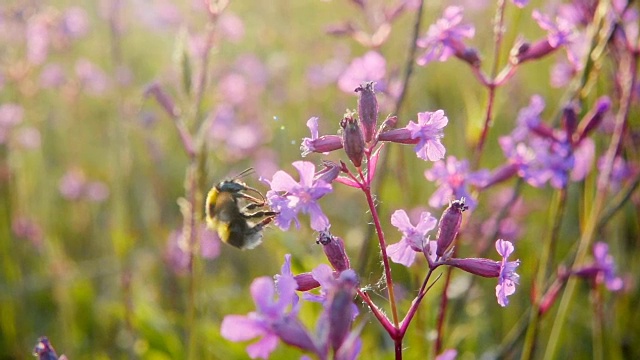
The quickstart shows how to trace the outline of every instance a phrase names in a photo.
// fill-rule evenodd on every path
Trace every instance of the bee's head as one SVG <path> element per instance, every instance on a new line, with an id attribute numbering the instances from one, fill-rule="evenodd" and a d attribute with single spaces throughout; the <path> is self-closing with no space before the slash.
<path id="1" fill-rule="evenodd" d="M 237 180 L 226 180 L 221 182 L 216 186 L 216 187 L 219 192 L 227 192 L 236 193 L 242 191 L 247 190 L 247 188 L 245 184 Z"/>

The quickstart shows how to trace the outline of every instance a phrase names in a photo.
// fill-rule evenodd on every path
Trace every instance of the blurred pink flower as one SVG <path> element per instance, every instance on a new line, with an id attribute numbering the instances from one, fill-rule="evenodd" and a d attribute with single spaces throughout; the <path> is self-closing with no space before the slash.
<path id="1" fill-rule="evenodd" d="M 57 63 L 48 63 L 43 66 L 39 79 L 40 86 L 43 88 L 58 88 L 64 84 L 66 80 L 66 75 L 65 77 L 64 71 L 61 65 Z"/>
<path id="2" fill-rule="evenodd" d="M 381 54 L 375 51 L 369 51 L 361 57 L 356 58 L 351 62 L 347 68 L 338 79 L 338 87 L 343 91 L 349 93 L 353 93 L 356 88 L 363 82 L 373 81 L 376 82 L 376 86 L 375 91 L 379 92 L 383 91 L 386 86 L 385 85 L 384 79 L 386 75 L 386 60 Z"/>
<path id="3" fill-rule="evenodd" d="M 228 12 L 224 12 L 219 18 L 218 23 L 221 32 L 225 38 L 231 42 L 236 43 L 240 42 L 243 38 L 245 33 L 244 25 L 240 17 L 232 13 Z"/>
<path id="4" fill-rule="evenodd" d="M 25 34 L 26 38 L 27 54 L 27 59 L 31 64 L 39 65 L 45 62 L 48 56 L 50 43 L 50 39 L 49 37 L 50 31 L 49 20 L 43 16 L 33 15 L 28 21 Z"/>
<path id="5" fill-rule="evenodd" d="M 71 38 L 75 39 L 85 36 L 89 29 L 89 20 L 86 11 L 80 7 L 69 7 L 64 13 L 62 18 L 61 27 L 62 32 Z"/>
<path id="6" fill-rule="evenodd" d="M 82 86 L 82 89 L 87 91 L 90 95 L 99 96 L 106 92 L 109 87 L 109 80 L 106 74 L 98 67 L 94 63 L 84 58 L 76 60 L 75 71 L 77 76 Z"/>

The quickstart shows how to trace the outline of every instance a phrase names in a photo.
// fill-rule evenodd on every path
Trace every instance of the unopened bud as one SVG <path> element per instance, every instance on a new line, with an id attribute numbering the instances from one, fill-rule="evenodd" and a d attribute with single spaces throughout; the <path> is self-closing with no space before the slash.
<path id="1" fill-rule="evenodd" d="M 356 293 L 357 277 L 351 269 L 342 273 L 338 280 L 338 284 L 328 296 L 328 307 L 329 323 L 330 329 L 329 333 L 331 343 L 334 350 L 338 350 L 346 338 L 351 328 L 354 316 L 354 310 L 353 299 Z"/>
<path id="2" fill-rule="evenodd" d="M 291 316 L 284 316 L 276 320 L 272 325 L 273 330 L 280 340 L 285 343 L 316 354 L 318 350 L 306 328 L 297 317 Z"/>
<path id="3" fill-rule="evenodd" d="M 300 148 L 303 156 L 305 156 L 313 152 L 318 153 L 327 153 L 342 148 L 342 139 L 337 135 L 325 135 L 314 139 L 306 138 L 303 140 Z"/>
<path id="4" fill-rule="evenodd" d="M 457 258 L 449 258 L 443 263 L 446 265 L 453 266 L 463 270 L 472 274 L 484 277 L 493 278 L 499 277 L 500 273 L 500 262 L 488 259 L 482 258 L 465 258 L 461 259 Z"/>
<path id="5" fill-rule="evenodd" d="M 465 48 L 463 52 L 459 54 L 456 54 L 456 57 L 466 62 L 470 65 L 475 68 L 479 68 L 481 64 L 481 60 L 480 58 L 477 50 L 473 48 Z"/>
<path id="6" fill-rule="evenodd" d="M 578 138 L 576 143 L 580 143 L 582 140 L 588 136 L 590 132 L 597 128 L 601 123 L 604 117 L 604 114 L 610 109 L 611 105 L 611 101 L 609 97 L 603 96 L 597 100 L 596 104 L 585 116 L 581 121 L 579 126 L 578 133 Z"/>
<path id="7" fill-rule="evenodd" d="M 364 153 L 365 142 L 361 128 L 359 125 L 357 120 L 353 117 L 353 113 L 348 112 L 341 121 L 340 125 L 343 129 L 342 140 L 343 146 L 347 155 L 355 167 L 359 167 L 361 166 Z"/>
<path id="8" fill-rule="evenodd" d="M 364 134 L 365 143 L 369 143 L 373 138 L 376 130 L 378 118 L 378 112 L 379 108 L 374 88 L 375 82 L 372 81 L 363 83 L 354 90 L 359 93 L 358 106 L 358 113 L 362 126 L 362 130 Z"/>
<path id="9" fill-rule="evenodd" d="M 578 121 L 577 120 L 577 113 L 576 104 L 570 102 L 563 110 L 562 121 L 564 129 L 567 135 L 567 139 L 571 139 L 576 129 Z"/>
<path id="10" fill-rule="evenodd" d="M 515 57 L 514 62 L 520 64 L 530 60 L 533 60 L 541 58 L 553 52 L 559 48 L 557 47 L 553 47 L 546 38 L 538 41 L 530 45 L 525 48 L 521 48 L 519 54 Z"/>
<path id="11" fill-rule="evenodd" d="M 441 217 L 439 223 L 439 228 L 437 236 L 437 247 L 436 254 L 438 257 L 442 257 L 447 249 L 448 249 L 454 240 L 459 230 L 462 219 L 462 212 L 468 209 L 468 207 L 465 203 L 464 197 L 459 200 L 454 200 L 444 212 Z"/>
<path id="12" fill-rule="evenodd" d="M 320 233 L 316 242 L 323 245 L 323 249 L 327 258 L 335 271 L 341 272 L 350 269 L 350 261 L 345 251 L 343 239 L 332 235 L 327 231 L 320 232 Z"/>
<path id="13" fill-rule="evenodd" d="M 144 92 L 145 96 L 153 96 L 156 100 L 162 107 L 165 111 L 172 119 L 177 119 L 180 115 L 180 110 L 175 104 L 171 96 L 163 89 L 159 83 L 155 82 L 148 86 Z"/>
<path id="14" fill-rule="evenodd" d="M 322 180 L 329 184 L 333 182 L 337 178 L 340 173 L 341 169 L 340 165 L 331 161 L 323 160 L 322 163 L 323 168 L 315 174 L 315 180 Z"/>
<path id="15" fill-rule="evenodd" d="M 413 138 L 411 131 L 405 127 L 404 128 L 394 129 L 383 132 L 380 133 L 378 137 L 378 141 L 387 141 L 404 144 L 416 144 L 421 140 L 417 137 Z"/>
<path id="16" fill-rule="evenodd" d="M 316 281 L 311 272 L 303 273 L 293 276 L 298 286 L 296 290 L 303 292 L 311 290 L 317 288 L 321 286 L 317 280 Z"/>

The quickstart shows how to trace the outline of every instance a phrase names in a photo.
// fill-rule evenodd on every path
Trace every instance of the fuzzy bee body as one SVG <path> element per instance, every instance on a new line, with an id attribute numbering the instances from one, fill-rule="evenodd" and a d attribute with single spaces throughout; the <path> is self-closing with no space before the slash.
<path id="1" fill-rule="evenodd" d="M 277 213 L 268 208 L 265 197 L 257 190 L 247 186 L 237 178 L 246 174 L 252 169 L 248 169 L 233 179 L 220 182 L 209 191 L 206 201 L 206 217 L 208 227 L 216 231 L 222 241 L 240 249 L 252 249 L 261 243 L 263 237 L 262 230 L 273 220 Z M 251 195 L 250 193 L 256 194 L 256 196 Z"/>

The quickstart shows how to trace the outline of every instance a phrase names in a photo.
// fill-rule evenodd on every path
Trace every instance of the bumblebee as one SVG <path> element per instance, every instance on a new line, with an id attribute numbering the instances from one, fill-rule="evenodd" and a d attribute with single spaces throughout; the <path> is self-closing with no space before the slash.
<path id="1" fill-rule="evenodd" d="M 272 211 L 268 206 L 265 198 L 259 191 L 244 184 L 240 179 L 253 171 L 250 167 L 231 179 L 222 181 L 216 185 L 209 191 L 206 201 L 206 219 L 208 227 L 216 232 L 222 241 L 239 249 L 253 249 L 262 242 L 262 230 L 274 219 L 278 212 Z"/>

